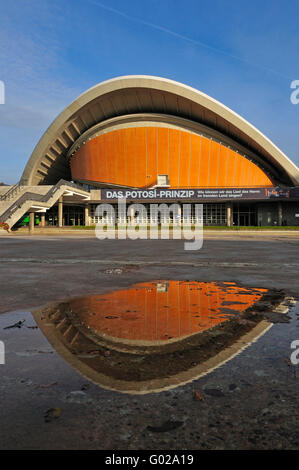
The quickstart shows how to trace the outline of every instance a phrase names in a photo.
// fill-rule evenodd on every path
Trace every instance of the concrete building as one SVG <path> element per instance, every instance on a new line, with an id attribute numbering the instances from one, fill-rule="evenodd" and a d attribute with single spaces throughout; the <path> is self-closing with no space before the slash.
<path id="1" fill-rule="evenodd" d="M 40 213 L 39 223 L 53 225 L 89 225 L 97 222 L 96 207 L 100 202 L 108 202 L 116 205 L 118 196 L 126 197 L 127 203 L 143 203 L 146 208 L 142 221 L 150 221 L 150 203 L 180 204 L 192 203 L 190 217 L 194 220 L 196 203 L 203 203 L 204 225 L 262 226 L 267 225 L 299 225 L 299 169 L 288 157 L 257 129 L 233 111 L 212 98 L 188 86 L 166 79 L 148 76 L 125 76 L 106 81 L 84 92 L 60 114 L 41 137 L 28 162 L 18 184 L 0 188 L 0 220 L 12 226 L 19 222 L 26 214 L 29 218 L 29 224 L 33 229 L 35 213 Z"/>

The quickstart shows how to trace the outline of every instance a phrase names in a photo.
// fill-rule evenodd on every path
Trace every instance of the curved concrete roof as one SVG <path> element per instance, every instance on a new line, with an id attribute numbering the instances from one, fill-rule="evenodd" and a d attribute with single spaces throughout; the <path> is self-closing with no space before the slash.
<path id="1" fill-rule="evenodd" d="M 71 179 L 68 156 L 70 149 L 76 147 L 76 143 L 84 133 L 98 124 L 119 117 L 147 113 L 156 113 L 184 119 L 203 125 L 238 144 L 250 154 L 256 156 L 257 161 L 265 163 L 265 167 L 272 175 L 273 181 L 278 184 L 299 185 L 299 169 L 281 150 L 264 135 L 243 118 L 216 100 L 193 88 L 165 78 L 138 75 L 118 77 L 101 83 L 89 89 L 73 101 L 52 123 L 41 138 L 34 150 L 25 168 L 20 182 L 26 185 L 49 184 L 55 184 L 60 178 Z"/>

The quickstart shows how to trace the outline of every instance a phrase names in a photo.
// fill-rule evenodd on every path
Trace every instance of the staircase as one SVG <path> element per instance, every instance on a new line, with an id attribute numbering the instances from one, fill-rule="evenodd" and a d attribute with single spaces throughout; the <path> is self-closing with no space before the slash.
<path id="1" fill-rule="evenodd" d="M 1 195 L 0 200 L 0 222 L 4 222 L 8 224 L 10 228 L 25 214 L 30 211 L 32 207 L 36 206 L 41 209 L 50 209 L 64 193 L 71 193 L 75 191 L 76 195 L 81 195 L 85 200 L 90 199 L 90 193 L 74 183 L 61 179 L 55 186 L 21 186 L 19 183 L 11 187 L 6 193 Z"/>

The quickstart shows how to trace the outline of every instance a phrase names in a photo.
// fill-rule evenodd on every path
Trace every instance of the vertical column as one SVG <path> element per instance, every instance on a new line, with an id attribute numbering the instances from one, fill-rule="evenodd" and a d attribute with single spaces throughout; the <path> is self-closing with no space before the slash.
<path id="1" fill-rule="evenodd" d="M 178 219 L 177 221 L 179 225 L 181 223 L 182 215 L 182 208 L 181 204 L 178 204 L 178 212 L 177 216 L 178 215 L 177 219 Z"/>
<path id="2" fill-rule="evenodd" d="M 29 233 L 31 233 L 31 235 L 34 231 L 34 224 L 35 216 L 34 212 L 30 212 L 29 215 Z"/>
<path id="3" fill-rule="evenodd" d="M 134 209 L 131 205 L 129 209 L 129 215 L 130 213 L 129 218 L 130 222 L 133 223 L 135 214 L 135 213 Z"/>
<path id="4" fill-rule="evenodd" d="M 90 216 L 89 205 L 86 205 L 84 209 L 84 217 L 85 221 L 84 219 L 85 226 L 89 226 L 90 224 Z"/>
<path id="5" fill-rule="evenodd" d="M 232 224 L 232 204 L 231 202 L 227 202 L 226 205 L 226 209 L 227 215 L 226 213 L 227 219 L 227 226 L 229 226 L 229 228 Z"/>
<path id="6" fill-rule="evenodd" d="M 44 227 L 45 227 L 45 214 L 42 214 L 41 217 L 41 226 Z"/>
<path id="7" fill-rule="evenodd" d="M 182 208 L 181 206 L 178 202 L 177 207 L 177 211 L 174 211 L 173 216 L 172 238 L 173 239 L 181 239 L 181 234 L 182 236 L 181 230 L 182 224 L 181 226 Z"/>
<path id="8" fill-rule="evenodd" d="M 62 195 L 59 199 L 58 204 L 58 227 L 62 227 L 63 225 L 63 197 Z"/>
<path id="9" fill-rule="evenodd" d="M 282 224 L 283 213 L 282 208 L 282 204 L 280 201 L 278 204 L 278 225 L 281 226 Z"/>
<path id="10" fill-rule="evenodd" d="M 156 225 L 157 223 L 157 215 L 155 210 L 155 206 L 154 204 L 150 205 L 152 204 L 149 205 L 150 210 L 149 215 L 149 221 L 150 225 Z"/>

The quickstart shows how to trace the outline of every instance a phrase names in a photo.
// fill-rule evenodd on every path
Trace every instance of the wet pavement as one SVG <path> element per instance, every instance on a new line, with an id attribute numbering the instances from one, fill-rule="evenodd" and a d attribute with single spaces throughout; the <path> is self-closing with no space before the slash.
<path id="1" fill-rule="evenodd" d="M 61 237 L 45 236 L 41 237 L 2 236 L 0 240 L 0 267 L 1 279 L 5 279 L 5 286 L 0 287 L 1 296 L 0 313 L 24 308 L 30 309 L 52 301 L 57 301 L 82 295 L 99 294 L 107 289 L 126 287 L 135 282 L 145 282 L 154 279 L 200 279 L 204 281 L 215 281 L 240 282 L 247 286 L 284 289 L 291 295 L 299 296 L 298 278 L 299 268 L 298 248 L 299 244 L 299 235 L 273 234 L 264 233 L 257 236 L 250 233 L 233 235 L 220 233 L 205 234 L 203 249 L 196 251 L 184 251 L 184 242 L 179 240 L 108 240 L 100 241 L 91 236 Z"/>
<path id="2" fill-rule="evenodd" d="M 20 245 L 12 239 L 3 246 L 1 257 L 14 257 L 15 261 L 1 266 L 2 272 L 7 272 L 7 284 L 2 286 L 2 311 L 9 311 L 0 315 L 0 340 L 4 342 L 6 364 L 0 365 L 1 379 L 0 388 L 1 410 L 0 449 L 293 449 L 299 448 L 298 391 L 298 367 L 290 364 L 291 342 L 299 338 L 299 306 L 290 302 L 288 313 L 283 309 L 274 316 L 259 317 L 263 311 L 269 309 L 270 298 L 263 299 L 263 295 L 276 292 L 273 310 L 284 296 L 297 295 L 296 262 L 297 241 L 269 240 L 263 260 L 258 243 L 255 251 L 251 241 L 225 242 L 231 251 L 231 267 L 220 268 L 216 263 L 229 261 L 225 250 L 219 258 L 224 241 L 208 240 L 201 254 L 174 257 L 173 245 L 168 252 L 165 243 L 149 246 L 153 251 L 142 252 L 140 244 L 133 262 L 132 244 L 118 251 L 119 264 L 111 265 L 106 260 L 114 256 L 108 243 L 100 266 L 85 261 L 98 259 L 86 239 L 70 241 L 68 250 L 66 241 L 42 241 L 40 245 L 19 239 Z M 147 311 L 150 318 L 157 314 L 162 320 L 144 327 L 144 309 L 138 293 L 147 291 L 148 304 L 156 307 Z M 195 317 L 199 310 L 193 289 L 204 293 L 210 309 L 206 317 Z M 60 268 L 53 267 L 56 255 L 58 260 L 77 259 L 73 274 L 73 290 L 69 290 L 72 272 L 68 263 L 62 263 L 65 279 L 63 284 Z M 67 323 L 71 319 L 77 328 L 79 324 L 86 343 L 72 341 L 76 334 Z M 267 264 L 278 263 L 279 259 L 290 266 L 279 271 L 267 271 Z M 174 317 L 177 308 L 171 305 L 179 291 L 183 315 Z M 131 390 L 123 389 L 124 378 L 116 374 L 125 369 Z M 156 359 L 156 366 L 143 367 L 144 356 Z M 29 294 L 46 285 L 47 273 L 50 296 L 45 289 L 32 298 Z M 93 360 L 102 364 L 95 374 L 90 373 Z M 258 272 L 243 265 L 247 262 L 258 263 Z M 87 270 L 91 271 L 91 286 L 85 290 Z M 201 349 L 204 336 L 213 347 Z M 172 329 L 166 319 L 172 307 Z M 203 261 L 212 263 L 208 268 L 198 266 Z M 161 266 L 148 265 L 149 257 Z M 180 322 L 187 315 L 193 322 Z M 134 321 L 135 329 L 125 328 Z M 190 353 L 194 363 L 185 360 Z M 239 288 L 244 293 L 236 297 Z M 81 267 L 81 286 L 78 276 Z M 81 250 L 74 255 L 81 242 Z M 169 271 L 175 276 L 164 276 Z M 135 290 L 134 303 L 131 289 Z M 98 276 L 98 289 L 94 283 Z M 131 264 L 123 261 L 130 258 Z"/>
<path id="3" fill-rule="evenodd" d="M 33 312 L 36 322 L 55 349 L 72 365 L 84 375 L 104 388 L 134 394 L 142 394 L 170 389 L 199 378 L 230 359 L 266 331 L 271 325 L 261 314 L 259 310 L 268 308 L 271 312 L 276 309 L 287 310 L 294 300 L 284 298 L 283 293 L 264 289 L 249 289 L 238 286 L 234 283 L 211 283 L 188 281 L 159 280 L 145 283 L 138 283 L 128 289 L 112 291 L 102 295 L 77 298 L 66 302 L 53 304 Z M 287 315 L 276 313 L 279 320 L 284 321 Z M 8 328 L 18 328 L 24 324 L 18 322 Z"/>

